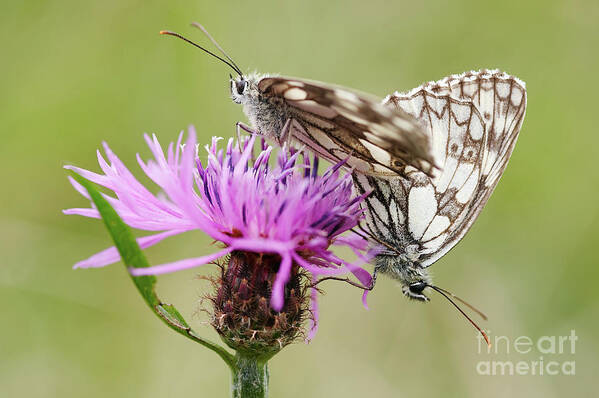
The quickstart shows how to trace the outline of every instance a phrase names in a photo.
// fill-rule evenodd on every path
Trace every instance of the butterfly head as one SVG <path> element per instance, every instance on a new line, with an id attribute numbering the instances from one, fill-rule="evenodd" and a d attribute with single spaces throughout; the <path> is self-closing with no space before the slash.
<path id="1" fill-rule="evenodd" d="M 402 290 L 403 294 L 407 296 L 408 298 L 425 302 L 430 299 L 422 292 L 428 287 L 428 283 L 423 280 L 418 280 L 420 281 L 413 282 L 407 285 L 402 285 Z"/>
<path id="2" fill-rule="evenodd" d="M 257 88 L 255 83 L 255 79 L 252 75 L 248 76 L 239 75 L 235 77 L 230 76 L 230 85 L 231 97 L 234 102 L 238 104 L 245 104 L 252 95 L 256 93 Z"/>

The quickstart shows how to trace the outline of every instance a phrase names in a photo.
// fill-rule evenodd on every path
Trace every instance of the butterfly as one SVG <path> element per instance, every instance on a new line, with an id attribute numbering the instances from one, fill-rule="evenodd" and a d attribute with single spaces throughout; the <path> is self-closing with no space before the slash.
<path id="1" fill-rule="evenodd" d="M 197 47 L 231 67 L 238 76 L 230 76 L 230 93 L 234 102 L 242 105 L 253 128 L 237 124 L 247 131 L 271 138 L 280 143 L 299 144 L 331 162 L 345 161 L 352 170 L 355 188 L 361 195 L 370 192 L 364 203 L 366 218 L 363 237 L 382 245 L 383 249 L 375 258 L 374 280 L 379 272 L 401 281 L 403 293 L 410 298 L 422 301 L 429 301 L 424 292 L 429 287 L 443 295 L 488 339 L 484 333 L 448 296 L 455 298 L 482 315 L 479 311 L 451 293 L 432 284 L 427 269 L 461 240 L 488 200 L 507 164 L 520 130 L 526 109 L 526 85 L 518 79 L 497 70 L 484 70 L 449 76 L 437 82 L 429 82 L 406 93 L 396 93 L 380 101 L 373 96 L 330 84 L 304 79 L 255 74 L 245 75 L 202 25 L 193 22 L 194 27 L 199 27 L 224 56 L 219 56 L 175 32 L 163 31 L 159 33 L 177 37 Z"/>
<path id="2" fill-rule="evenodd" d="M 238 76 L 230 76 L 230 88 L 232 100 L 243 107 L 252 127 L 238 124 L 241 128 L 274 140 L 280 145 L 287 144 L 304 148 L 334 163 L 345 161 L 347 167 L 364 174 L 378 176 L 388 176 L 401 175 L 405 177 L 407 168 L 419 170 L 430 176 L 436 170 L 429 136 L 420 122 L 400 107 L 387 107 L 376 97 L 331 84 L 304 79 L 255 74 L 246 75 L 211 36 L 202 25 L 193 22 L 192 26 L 200 28 L 225 57 L 219 56 L 175 32 L 163 31 L 159 33 L 177 37 L 197 47 L 223 62 L 233 69 Z"/>
<path id="3" fill-rule="evenodd" d="M 354 184 L 359 193 L 372 192 L 364 201 L 366 220 L 362 230 L 371 239 L 383 245 L 383 251 L 374 258 L 375 270 L 399 281 L 406 297 L 422 301 L 429 301 L 424 289 L 430 288 L 457 298 L 450 293 L 433 285 L 427 269 L 458 243 L 470 228 L 487 202 L 505 169 L 518 137 L 526 110 L 526 85 L 517 78 L 497 70 L 481 70 L 447 77 L 439 81 L 426 83 L 406 93 L 395 93 L 385 98 L 384 104 L 412 115 L 426 126 L 435 161 L 441 165 L 439 174 L 431 176 L 408 166 L 405 176 L 382 177 L 353 174 Z"/>

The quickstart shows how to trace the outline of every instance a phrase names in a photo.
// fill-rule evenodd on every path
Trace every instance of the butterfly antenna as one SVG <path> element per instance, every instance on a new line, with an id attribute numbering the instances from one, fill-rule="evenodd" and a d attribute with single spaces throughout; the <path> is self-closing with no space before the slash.
<path id="1" fill-rule="evenodd" d="M 465 305 L 480 316 L 484 321 L 488 320 L 488 318 L 483 312 L 479 310 L 471 304 L 452 293 L 448 291 L 437 286 L 434 287 L 437 289 L 443 292 Z"/>
<path id="2" fill-rule="evenodd" d="M 371 284 L 371 286 L 366 286 L 360 283 L 356 282 L 353 281 L 348 278 L 343 278 L 331 276 L 327 276 L 319 279 L 310 285 L 311 289 L 315 287 L 319 284 L 325 281 L 330 280 L 341 281 L 349 284 L 350 285 L 366 291 L 372 291 L 374 287 L 374 283 Z"/>
<path id="3" fill-rule="evenodd" d="M 218 43 L 200 23 L 196 22 L 192 22 L 191 25 L 200 29 L 208 38 L 215 46 L 226 58 L 232 64 L 236 67 L 237 71 L 237 73 L 241 76 L 243 76 L 240 69 L 237 65 L 233 60 L 224 50 Z"/>
<path id="4" fill-rule="evenodd" d="M 175 32 L 163 30 L 159 32 L 160 34 L 173 36 L 181 39 L 198 48 L 212 56 L 217 59 L 223 62 L 233 69 L 237 73 L 242 77 L 242 74 L 238 67 L 225 59 L 217 55 L 203 47 L 194 42 Z"/>
<path id="5" fill-rule="evenodd" d="M 428 284 L 430 285 L 426 285 L 431 288 L 446 298 L 481 334 L 487 343 L 490 348 L 491 344 L 489 337 L 460 307 L 453 301 L 451 297 L 453 297 L 457 300 L 466 305 L 486 320 L 487 318 L 484 314 L 475 308 L 471 305 L 449 292 L 436 286 Z"/>

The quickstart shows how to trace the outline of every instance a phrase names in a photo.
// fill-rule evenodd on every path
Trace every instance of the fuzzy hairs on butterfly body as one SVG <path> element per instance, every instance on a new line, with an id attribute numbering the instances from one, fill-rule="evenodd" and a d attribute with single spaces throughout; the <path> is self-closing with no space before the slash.
<path id="1" fill-rule="evenodd" d="M 283 99 L 275 96 L 265 96 L 258 87 L 258 82 L 267 76 L 255 74 L 244 76 L 240 76 L 231 80 L 231 97 L 234 102 L 243 106 L 244 112 L 248 118 L 251 125 L 262 135 L 268 138 L 274 139 L 281 144 L 280 135 L 284 127 L 285 122 L 289 117 L 287 105 Z"/>
<path id="2" fill-rule="evenodd" d="M 400 282 L 403 294 L 409 298 L 425 302 L 430 299 L 422 293 L 425 288 L 433 282 L 427 270 L 418 263 L 417 258 L 417 251 L 408 246 L 405 253 L 400 255 L 393 253 L 383 253 L 376 256 L 374 262 L 375 268 L 375 272 L 384 274 Z"/>

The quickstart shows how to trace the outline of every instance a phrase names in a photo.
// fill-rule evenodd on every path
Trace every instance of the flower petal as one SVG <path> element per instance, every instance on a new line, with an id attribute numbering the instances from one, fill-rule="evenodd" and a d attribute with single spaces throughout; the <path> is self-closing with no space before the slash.
<path id="1" fill-rule="evenodd" d="M 144 268 L 128 268 L 132 276 L 155 275 L 179 271 L 207 264 L 215 260 L 232 252 L 232 248 L 228 247 L 216 253 L 200 257 L 186 259 L 170 263 Z"/>
<path id="2" fill-rule="evenodd" d="M 286 254 L 282 254 L 282 258 L 281 263 L 274 282 L 273 287 L 271 298 L 271 306 L 275 311 L 279 311 L 283 308 L 284 302 L 284 289 L 285 285 L 289 279 L 292 265 L 291 255 L 288 253 L 284 253 Z"/>
<path id="3" fill-rule="evenodd" d="M 105 266 L 116 262 L 121 259 L 120 255 L 114 246 L 97 253 L 85 260 L 80 261 L 73 266 L 74 269 L 79 268 L 96 268 Z M 186 232 L 186 230 L 174 230 L 170 231 L 167 231 L 153 235 L 139 238 L 136 239 L 141 249 L 144 249 L 156 244 L 168 237 Z"/>

